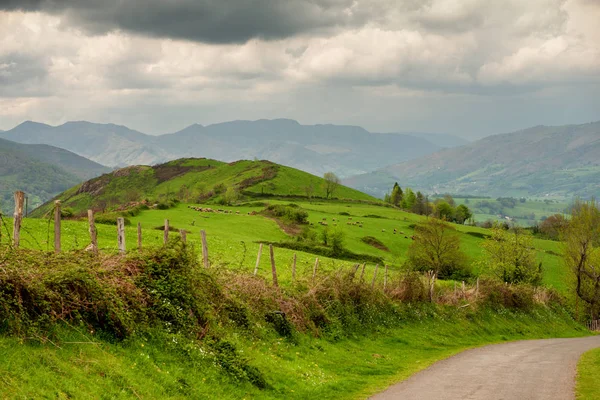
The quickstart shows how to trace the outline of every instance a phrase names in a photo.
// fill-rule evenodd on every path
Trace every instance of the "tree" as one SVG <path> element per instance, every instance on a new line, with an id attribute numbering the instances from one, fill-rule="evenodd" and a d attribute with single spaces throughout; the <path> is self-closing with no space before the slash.
<path id="1" fill-rule="evenodd" d="M 433 218 L 415 227 L 414 241 L 410 246 L 408 252 L 408 260 L 409 264 L 413 270 L 424 271 L 432 270 L 441 278 L 455 278 L 459 279 L 467 277 L 471 274 L 466 266 L 466 257 L 460 248 L 460 237 L 454 228 L 447 223 L 438 219 Z"/>
<path id="2" fill-rule="evenodd" d="M 536 262 L 536 254 L 532 244 L 533 238 L 528 232 L 521 228 L 517 227 L 507 230 L 496 223 L 493 227 L 491 236 L 484 241 L 482 245 L 486 257 L 485 260 L 486 265 L 491 268 L 494 274 L 504 282 L 511 283 L 527 283 L 537 285 L 541 283 L 542 274 L 541 265 Z"/>
<path id="3" fill-rule="evenodd" d="M 416 195 L 416 199 L 414 205 L 413 203 L 412 212 L 413 212 L 420 215 L 426 215 L 428 210 L 428 201 L 426 197 L 419 191 L 418 191 Z"/>
<path id="4" fill-rule="evenodd" d="M 541 232 L 549 238 L 555 240 L 559 239 L 561 234 L 563 233 L 568 226 L 568 221 L 563 215 L 559 214 L 555 214 L 548 217 L 540 224 L 539 228 L 540 232 Z"/>
<path id="5" fill-rule="evenodd" d="M 304 190 L 306 195 L 309 200 L 313 198 L 312 197 L 314 193 L 315 188 L 314 187 L 314 183 L 311 181 L 308 185 L 304 187 Z"/>
<path id="6" fill-rule="evenodd" d="M 600 311 L 600 211 L 596 202 L 593 200 L 588 202 L 577 201 L 572 210 L 572 218 L 563 234 L 565 262 L 576 278 L 575 289 L 577 296 L 587 304 L 593 320 L 597 319 Z"/>
<path id="7" fill-rule="evenodd" d="M 392 190 L 390 197 L 390 203 L 396 206 L 400 206 L 402 202 L 403 198 L 403 192 L 401 188 L 397 182 L 396 182 Z"/>
<path id="8" fill-rule="evenodd" d="M 402 204 L 402 208 L 408 210 L 412 209 L 412 208 L 416 201 L 416 196 L 412 190 L 413 189 L 407 188 L 406 189 L 403 196 Z"/>
<path id="9" fill-rule="evenodd" d="M 324 187 L 326 194 L 326 198 L 328 199 L 333 195 L 340 185 L 340 179 L 332 172 L 326 172 L 324 175 Z"/>
<path id="10" fill-rule="evenodd" d="M 229 205 L 230 205 L 238 201 L 240 197 L 240 194 L 236 187 L 232 186 L 231 186 L 227 188 L 227 189 L 224 196 L 224 202 Z"/>
<path id="11" fill-rule="evenodd" d="M 461 204 L 456 209 L 454 215 L 455 222 L 459 223 L 460 224 L 464 224 L 464 222 L 470 219 L 473 215 L 469 208 L 465 205 Z"/>
<path id="12" fill-rule="evenodd" d="M 454 221 L 454 213 L 455 211 L 453 207 L 445 201 L 438 201 L 436 205 L 436 213 L 438 218 L 441 219 L 448 221 Z"/>

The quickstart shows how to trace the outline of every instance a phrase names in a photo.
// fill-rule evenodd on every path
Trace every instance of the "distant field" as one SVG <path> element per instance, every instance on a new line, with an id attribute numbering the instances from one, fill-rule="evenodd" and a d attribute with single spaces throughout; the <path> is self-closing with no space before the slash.
<path id="1" fill-rule="evenodd" d="M 497 221 L 506 221 L 506 217 L 521 226 L 532 226 L 549 216 L 555 214 L 565 214 L 570 204 L 563 200 L 545 199 L 516 199 L 513 207 L 510 203 L 490 198 L 465 198 L 455 197 L 456 204 L 465 204 L 473 211 L 476 222 L 483 222 L 488 220 Z"/>
<path id="2" fill-rule="evenodd" d="M 169 219 L 171 227 L 188 231 L 188 241 L 198 247 L 200 241 L 200 229 L 207 231 L 211 264 L 229 268 L 253 270 L 260 241 L 279 242 L 290 238 L 276 222 L 261 215 L 248 215 L 251 211 L 260 212 L 263 206 L 203 206 L 231 210 L 233 214 L 215 213 L 202 213 L 188 208 L 188 204 L 180 204 L 168 210 L 147 210 L 130 219 L 132 224 L 126 228 L 128 250 L 134 250 L 136 246 L 136 224 L 141 222 L 144 233 L 144 246 L 161 246 L 164 232 L 155 228 L 163 227 L 165 219 Z M 335 201 L 294 201 L 308 211 L 311 228 L 319 238 L 323 228 L 318 221 L 325 221 L 330 229 L 342 230 L 345 237 L 345 247 L 356 253 L 381 257 L 390 267 L 390 274 L 398 274 L 404 264 L 414 230 L 414 225 L 427 218 L 387 207 L 349 202 Z M 565 293 L 568 286 L 568 274 L 563 267 L 558 242 L 537 239 L 533 242 L 538 250 L 538 258 L 543 263 L 545 283 Z M 27 218 L 24 223 L 22 238 L 24 247 L 51 250 L 53 241 L 53 221 Z M 298 258 L 298 274 L 312 274 L 316 255 L 277 247 L 275 255 L 281 281 L 285 283 L 291 279 L 291 265 L 294 252 Z M 485 274 L 489 272 L 478 261 L 482 255 L 480 244 L 487 233 L 486 229 L 468 226 L 454 225 L 461 234 L 461 241 L 463 249 L 473 264 L 476 271 Z M 63 250 L 85 249 L 89 242 L 87 223 L 83 221 L 63 221 Z M 116 226 L 98 224 L 99 245 L 104 251 L 117 252 Z M 320 269 L 330 270 L 344 266 L 350 268 L 355 262 L 320 257 Z M 367 236 L 375 237 L 390 250 L 384 251 L 365 243 L 361 239 Z M 265 248 L 260 264 L 260 274 L 271 273 L 268 253 Z M 290 201 L 270 200 L 270 204 L 288 204 Z M 376 265 L 369 264 L 366 271 L 371 275 Z M 362 222 L 362 227 L 352 224 L 353 222 Z M 169 234 L 177 237 L 177 231 Z M 7 220 L 9 227 L 13 223 Z"/>

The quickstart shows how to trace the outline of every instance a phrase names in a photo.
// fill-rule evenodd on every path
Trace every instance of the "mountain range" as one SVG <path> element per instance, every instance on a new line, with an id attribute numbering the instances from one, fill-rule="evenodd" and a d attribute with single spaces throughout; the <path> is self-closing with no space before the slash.
<path id="1" fill-rule="evenodd" d="M 71 151 L 106 166 L 117 167 L 132 165 L 150 165 L 184 157 L 208 157 L 228 162 L 243 159 L 264 159 L 303 170 L 318 175 L 331 171 L 343 177 L 369 172 L 381 167 L 432 153 L 442 148 L 465 144 L 465 139 L 450 135 L 419 133 L 394 133 L 384 134 L 372 133 L 360 127 L 333 125 L 302 125 L 293 120 L 277 119 L 278 120 L 235 121 L 205 126 L 195 124 L 175 133 L 156 136 L 149 135 L 119 125 L 90 123 L 85 121 L 69 122 L 59 126 L 52 126 L 29 121 L 1 134 L 0 137 L 22 143 L 40 143 L 54 145 Z"/>
<path id="2" fill-rule="evenodd" d="M 539 196 L 571 198 L 575 196 L 588 197 L 600 197 L 600 122 L 562 126 L 539 126 L 511 133 L 490 136 L 467 145 L 439 151 L 432 154 L 382 168 L 370 173 L 349 178 L 344 181 L 350 186 L 374 195 L 380 196 L 389 191 L 396 180 L 402 187 L 408 186 L 430 193 L 446 193 L 495 196 Z"/>
<path id="3" fill-rule="evenodd" d="M 22 190 L 27 193 L 30 208 L 32 209 L 52 198 L 55 194 L 81 182 L 109 171 L 110 169 L 71 152 L 55 147 L 47 145 L 39 145 L 21 144 L 6 140 L 0 138 L 0 210 L 5 213 L 10 213 L 13 207 L 13 193 L 17 190 Z"/>

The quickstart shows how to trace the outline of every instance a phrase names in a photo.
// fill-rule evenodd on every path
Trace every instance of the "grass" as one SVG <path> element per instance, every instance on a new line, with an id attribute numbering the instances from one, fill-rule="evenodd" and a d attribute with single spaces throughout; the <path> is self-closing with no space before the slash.
<path id="1" fill-rule="evenodd" d="M 578 368 L 576 392 L 578 400 L 596 400 L 600 399 L 600 348 L 585 352 L 578 364 Z"/>
<path id="2" fill-rule="evenodd" d="M 131 226 L 126 227 L 128 249 L 133 250 L 136 245 L 136 224 L 141 222 L 144 232 L 144 246 L 162 246 L 163 233 L 152 228 L 164 225 L 164 219 L 169 219 L 171 227 L 188 231 L 188 241 L 199 247 L 201 228 L 207 232 L 210 258 L 212 264 L 234 269 L 253 270 L 260 241 L 269 242 L 278 242 L 291 239 L 273 220 L 260 215 L 247 215 L 252 212 L 260 212 L 264 207 L 259 205 L 241 206 L 217 206 L 233 213 L 201 213 L 189 208 L 187 204 L 180 204 L 167 210 L 146 210 L 131 218 Z M 344 235 L 344 246 L 354 252 L 383 258 L 390 267 L 391 273 L 399 273 L 411 243 L 415 225 L 427 218 L 384 206 L 338 201 L 305 201 L 293 201 L 307 211 L 311 230 L 319 237 L 324 227 L 318 224 L 324 220 L 328 223 L 328 228 L 342 231 Z M 562 261 L 560 243 L 536 238 L 533 243 L 538 251 L 538 260 L 543 263 L 544 273 L 543 283 L 567 294 L 571 278 Z M 53 222 L 40 219 L 26 218 L 23 225 L 22 242 L 24 247 L 51 251 L 53 244 Z M 478 261 L 483 255 L 480 245 L 488 230 L 477 227 L 454 225 L 461 234 L 461 246 L 478 273 L 490 274 Z M 276 263 L 279 267 L 280 280 L 284 283 L 291 281 L 291 266 L 293 255 L 298 254 L 298 273 L 311 273 L 315 260 L 315 254 L 278 248 L 275 253 Z M 90 242 L 86 221 L 63 221 L 63 231 L 62 246 L 64 250 L 84 249 Z M 98 224 L 99 247 L 108 252 L 117 252 L 116 227 Z M 350 267 L 353 263 L 320 256 L 320 269 L 329 270 L 346 265 Z M 267 275 L 270 270 L 270 262 L 266 252 L 261 259 L 258 273 Z M 383 250 L 363 241 L 364 237 L 373 237 L 390 251 Z M 289 201 L 270 199 L 268 204 L 288 204 Z M 367 273 L 372 275 L 375 265 L 370 263 L 367 267 Z M 12 220 L 6 219 L 7 226 L 12 226 Z M 213 205 L 203 205 L 207 207 L 218 208 Z M 3 232 L 6 239 L 6 227 Z M 179 233 L 170 233 L 175 237 Z"/>
<path id="3" fill-rule="evenodd" d="M 215 363 L 210 351 L 200 345 L 179 345 L 177 335 L 136 337 L 121 343 L 111 343 L 100 340 L 91 333 L 64 327 L 59 342 L 42 344 L 29 340 L 0 336 L 0 390 L 5 398 L 87 398 L 99 396 L 103 398 L 205 398 L 234 399 L 249 398 L 272 399 L 284 398 L 295 399 L 317 398 L 322 399 L 361 399 L 378 392 L 439 360 L 471 347 L 510 340 L 563 336 L 568 337 L 583 335 L 583 331 L 564 316 L 542 309 L 530 314 L 516 312 L 494 313 L 487 311 L 473 316 L 461 311 L 438 314 L 435 310 L 413 308 L 404 326 L 394 329 L 382 329 L 369 335 L 335 341 L 302 336 L 297 342 L 271 337 L 257 339 L 241 335 L 233 339 L 239 351 L 266 375 L 271 388 L 262 391 L 247 383 L 228 378 Z"/>

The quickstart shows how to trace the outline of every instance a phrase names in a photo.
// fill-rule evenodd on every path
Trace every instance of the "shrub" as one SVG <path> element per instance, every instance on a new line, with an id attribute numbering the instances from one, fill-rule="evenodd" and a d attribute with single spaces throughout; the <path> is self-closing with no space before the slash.
<path id="1" fill-rule="evenodd" d="M 266 207 L 262 212 L 266 215 L 280 219 L 284 222 L 291 224 L 308 224 L 308 212 L 307 212 L 298 206 L 294 204 L 289 204 L 287 205 L 270 205 Z"/>

